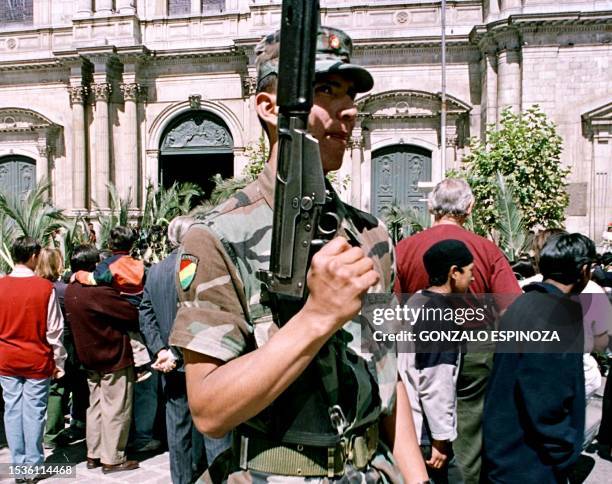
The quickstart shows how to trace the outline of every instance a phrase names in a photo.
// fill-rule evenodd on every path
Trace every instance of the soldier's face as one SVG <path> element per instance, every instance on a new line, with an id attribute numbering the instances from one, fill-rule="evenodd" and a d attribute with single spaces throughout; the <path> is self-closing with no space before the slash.
<path id="1" fill-rule="evenodd" d="M 314 95 L 314 103 L 309 116 L 309 132 L 319 141 L 320 151 L 324 172 L 334 171 L 341 167 L 344 153 L 347 147 L 355 122 L 357 114 L 357 109 L 354 102 L 355 94 L 353 82 L 337 74 L 330 74 L 319 78 L 315 84 Z"/>

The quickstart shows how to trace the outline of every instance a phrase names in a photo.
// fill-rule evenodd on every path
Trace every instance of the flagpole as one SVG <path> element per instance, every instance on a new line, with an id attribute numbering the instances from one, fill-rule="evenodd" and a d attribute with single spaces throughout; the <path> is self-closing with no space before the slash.
<path id="1" fill-rule="evenodd" d="M 446 0 L 441 0 L 441 97 L 440 120 L 440 135 L 441 153 L 442 177 L 447 169 L 446 164 L 446 117 L 447 113 L 446 98 Z"/>

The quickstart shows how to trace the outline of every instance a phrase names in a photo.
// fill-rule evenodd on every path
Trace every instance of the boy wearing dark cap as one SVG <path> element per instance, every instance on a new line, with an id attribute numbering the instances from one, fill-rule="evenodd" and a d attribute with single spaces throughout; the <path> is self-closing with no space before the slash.
<path id="1" fill-rule="evenodd" d="M 417 338 L 414 349 L 409 352 L 401 352 L 398 356 L 398 367 L 409 396 L 418 439 L 427 461 L 429 475 L 434 482 L 462 482 L 461 473 L 454 463 L 452 447 L 452 442 L 457 436 L 456 395 L 456 387 L 459 359 L 459 347 L 455 344 L 419 343 L 418 335 L 430 330 L 450 331 L 460 329 L 456 322 L 439 318 L 421 317 L 414 322 L 413 330 Z M 465 244 L 457 240 L 449 239 L 438 242 L 424 253 L 423 262 L 429 277 L 429 287 L 419 292 L 408 300 L 409 307 L 440 310 L 442 311 L 427 311 L 427 314 L 441 315 L 446 311 L 453 311 L 454 306 L 447 296 L 451 294 L 465 294 L 472 280 L 473 256 Z"/>
<path id="2" fill-rule="evenodd" d="M 279 328 L 268 306 L 262 304 L 261 283 L 256 277 L 258 270 L 269 270 L 278 143 L 276 91 L 278 78 L 279 32 L 266 36 L 256 47 L 258 78 L 255 108 L 270 141 L 270 157 L 260 177 L 188 230 L 179 254 L 180 270 L 178 279 L 179 307 L 170 343 L 183 348 L 190 408 L 198 429 L 214 438 L 233 430 L 233 448 L 215 460 L 205 478 L 209 482 L 358 482 L 399 482 L 402 474 L 405 482 L 427 481 L 427 474 L 416 440 L 405 389 L 398 381 L 395 350 L 362 333 L 358 316 L 364 292 L 390 292 L 393 276 L 393 245 L 382 222 L 342 202 L 330 186 L 330 199 L 326 207 L 340 219 L 339 236 L 324 245 L 313 257 L 307 279 L 309 294 L 297 314 Z M 352 45 L 349 35 L 337 29 L 321 26 L 318 35 L 313 104 L 308 120 L 308 132 L 318 141 L 324 173 L 339 169 L 357 116 L 355 94 L 370 90 L 374 81 L 364 67 L 349 63 Z M 347 241 L 348 233 L 360 246 L 352 247 Z M 388 448 L 394 453 L 397 468 L 391 458 Z"/>

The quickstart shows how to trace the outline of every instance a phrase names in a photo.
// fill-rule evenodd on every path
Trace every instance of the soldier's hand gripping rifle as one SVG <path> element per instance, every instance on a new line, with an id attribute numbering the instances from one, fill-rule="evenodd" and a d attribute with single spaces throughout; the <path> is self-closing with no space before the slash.
<path id="1" fill-rule="evenodd" d="M 298 299 L 303 298 L 306 285 L 306 277 L 313 245 L 321 245 L 324 234 L 319 226 L 326 195 L 325 180 L 321 162 L 318 141 L 307 133 L 308 116 L 313 103 L 317 35 L 319 24 L 319 0 L 284 0 L 282 6 L 281 29 L 278 75 L 277 104 L 279 108 L 278 123 L 278 151 L 270 264 L 270 271 L 258 271 L 258 277 L 275 297 L 283 296 Z"/>

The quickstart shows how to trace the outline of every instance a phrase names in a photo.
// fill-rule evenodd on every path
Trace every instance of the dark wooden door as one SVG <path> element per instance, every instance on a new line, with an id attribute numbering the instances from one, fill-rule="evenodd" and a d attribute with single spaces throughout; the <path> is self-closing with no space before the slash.
<path id="1" fill-rule="evenodd" d="M 374 152 L 372 159 L 371 212 L 380 218 L 384 209 L 394 204 L 398 205 L 403 208 L 411 207 L 419 211 L 427 211 L 427 204 L 423 201 L 424 195 L 418 188 L 418 181 L 431 181 L 431 151 L 412 145 L 393 145 Z"/>
<path id="2" fill-rule="evenodd" d="M 36 167 L 35 160 L 22 156 L 13 155 L 0 158 L 0 190 L 3 194 L 10 193 L 19 195 L 23 200 L 27 192 L 35 188 L 36 180 Z"/>

